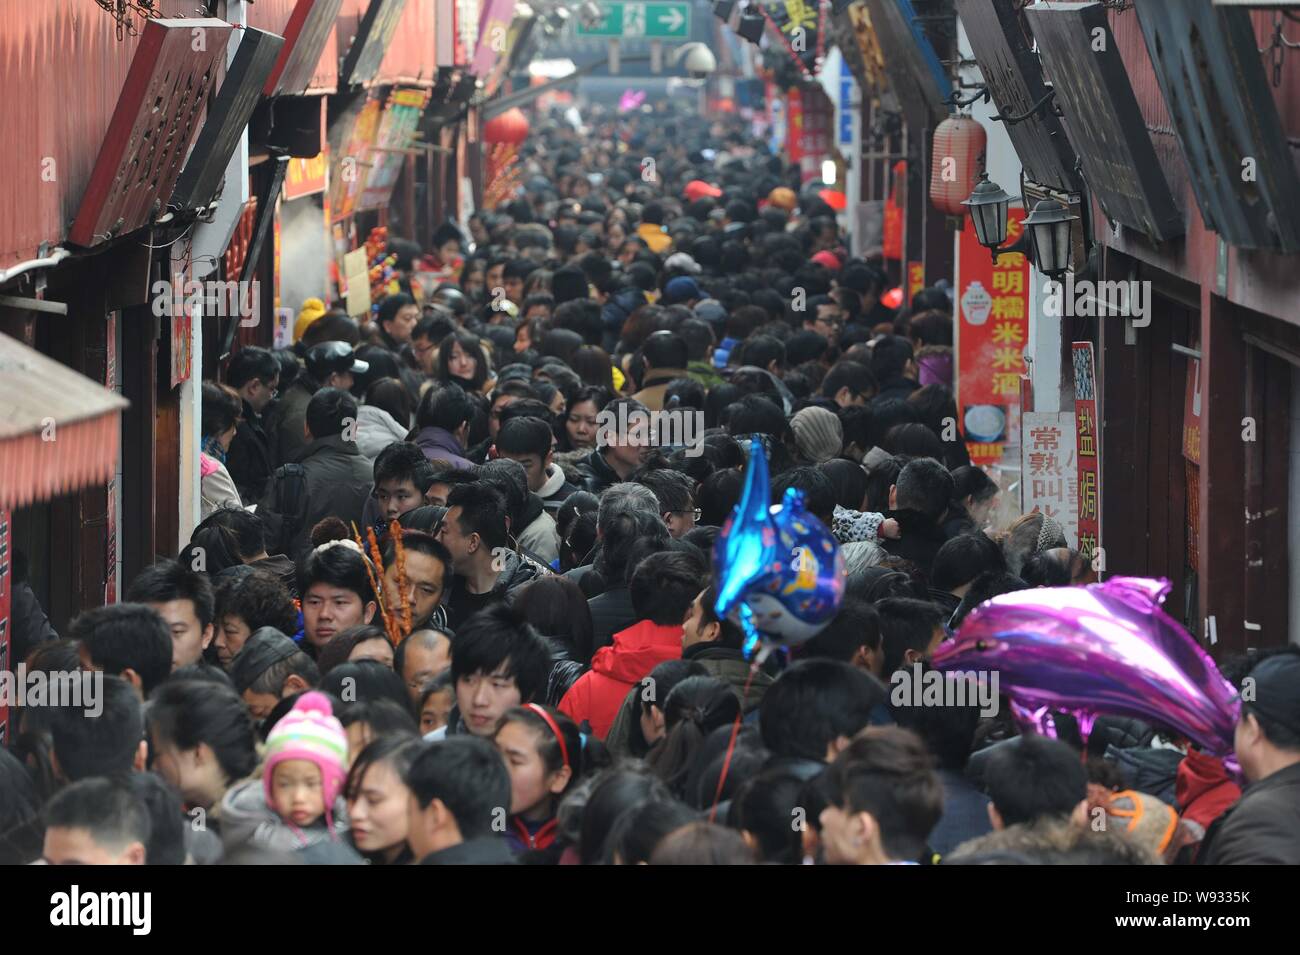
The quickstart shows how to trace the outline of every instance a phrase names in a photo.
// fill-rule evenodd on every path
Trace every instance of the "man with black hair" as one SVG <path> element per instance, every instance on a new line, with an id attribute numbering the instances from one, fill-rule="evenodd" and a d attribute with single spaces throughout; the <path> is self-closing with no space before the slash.
<path id="1" fill-rule="evenodd" d="M 649 468 L 634 473 L 635 482 L 650 489 L 657 499 L 662 517 L 672 538 L 679 539 L 695 527 L 697 520 L 697 509 L 693 498 L 694 482 L 689 476 L 679 471 L 666 468 Z"/>
<path id="2" fill-rule="evenodd" d="M 564 473 L 553 461 L 554 434 L 546 421 L 535 417 L 519 417 L 503 422 L 496 438 L 495 446 L 498 457 L 518 462 L 525 469 L 529 491 L 540 498 L 545 509 L 553 517 L 565 500 L 578 489 L 566 480 Z"/>
<path id="3" fill-rule="evenodd" d="M 933 561 L 929 582 L 932 589 L 945 592 L 960 601 L 971 588 L 976 578 L 986 571 L 1005 565 L 1001 550 L 985 533 L 977 531 L 949 539 L 939 548 Z"/>
<path id="4" fill-rule="evenodd" d="M 1242 686 L 1241 711 L 1234 737 L 1234 749 L 1248 783 L 1239 800 L 1208 828 L 1196 861 L 1219 865 L 1260 864 L 1300 864 L 1300 651 L 1291 646 L 1265 657 L 1250 672 Z"/>
<path id="5" fill-rule="evenodd" d="M 551 329 L 572 331 L 580 336 L 584 345 L 593 346 L 601 346 L 604 334 L 604 324 L 602 318 L 602 305 L 586 297 L 585 279 L 578 269 L 559 271 L 573 274 L 576 282 L 582 282 L 582 295 L 560 304 L 556 309 L 551 324 Z"/>
<path id="6" fill-rule="evenodd" d="M 908 598 L 893 597 L 876 601 L 881 637 L 882 664 L 881 677 L 888 681 L 897 670 L 929 659 L 945 637 L 944 625 L 945 615 L 941 608 L 927 601 Z"/>
<path id="7" fill-rule="evenodd" d="M 940 522 L 952 499 L 954 486 L 951 474 L 941 462 L 932 458 L 915 458 L 904 466 L 889 493 L 889 517 L 897 520 L 901 528 L 901 537 L 884 541 L 884 548 L 892 555 L 912 560 L 928 579 L 936 555 L 947 539 Z"/>
<path id="8" fill-rule="evenodd" d="M 927 841 L 942 813 L 942 788 L 922 741 L 912 732 L 896 727 L 871 727 L 851 743 L 830 765 L 823 788 L 831 802 L 820 812 L 821 844 L 827 864 L 841 865 L 917 864 L 926 853 Z"/>
<path id="9" fill-rule="evenodd" d="M 167 625 L 155 610 L 141 604 L 123 603 L 91 609 L 79 615 L 71 624 L 69 637 L 78 642 L 82 668 L 121 677 L 133 687 L 143 701 L 171 672 L 173 659 L 173 641 Z"/>
<path id="10" fill-rule="evenodd" d="M 381 525 L 386 528 L 391 521 L 425 503 L 425 494 L 434 481 L 435 471 L 419 446 L 408 442 L 398 442 L 388 446 L 376 457 L 373 468 L 374 491 L 373 496 Z"/>
<path id="11" fill-rule="evenodd" d="M 846 359 L 838 362 L 831 367 L 822 381 L 820 392 L 823 397 L 832 400 L 840 408 L 865 405 L 876 396 L 878 388 L 876 378 L 868 367 L 858 362 Z"/>
<path id="12" fill-rule="evenodd" d="M 769 673 L 761 669 L 751 675 L 751 664 L 743 654 L 744 634 L 740 627 L 729 620 L 718 616 L 714 608 L 717 595 L 716 586 L 711 584 L 697 595 L 688 612 L 682 628 L 682 660 L 699 663 L 707 674 L 729 684 L 738 697 L 746 714 L 757 708 L 774 679 Z"/>
<path id="13" fill-rule="evenodd" d="M 235 535 L 240 560 L 248 566 L 271 573 L 280 579 L 293 598 L 297 599 L 297 567 L 292 559 L 282 554 L 268 555 L 265 538 L 265 524 L 257 514 L 240 507 L 222 507 L 214 511 L 199 525 L 199 529 L 210 526 L 219 526 L 227 528 Z"/>
<path id="14" fill-rule="evenodd" d="M 515 865 L 515 859 L 495 824 L 508 814 L 511 800 L 511 778 L 496 748 L 482 739 L 459 737 L 431 744 L 419 754 L 403 778 L 409 791 L 408 820 L 409 841 L 413 854 L 425 865 Z"/>
<path id="15" fill-rule="evenodd" d="M 308 442 L 293 458 L 292 463 L 275 472 L 258 512 L 273 530 L 271 537 L 279 541 L 289 556 L 299 557 L 309 549 L 311 528 L 326 517 L 337 517 L 347 525 L 363 523 L 365 505 L 370 493 L 372 472 L 355 439 L 358 408 L 355 398 L 345 390 L 328 387 L 316 391 L 306 407 L 305 431 Z"/>
<path id="16" fill-rule="evenodd" d="M 626 480 L 641 465 L 650 445 L 650 413 L 644 404 L 632 398 L 618 398 L 609 402 L 600 412 L 596 448 L 578 462 L 578 466 L 583 478 L 583 489 L 599 495 L 613 485 Z"/>
<path id="17" fill-rule="evenodd" d="M 229 672 L 231 681 L 255 721 L 259 722 L 265 719 L 283 699 L 316 687 L 320 682 L 320 672 L 313 659 L 286 635 L 269 627 L 264 627 L 253 633 L 232 662 Z"/>
<path id="18" fill-rule="evenodd" d="M 799 651 L 799 659 L 827 658 L 847 663 L 878 678 L 882 677 L 883 663 L 879 614 L 873 605 L 864 601 L 846 597 L 837 613 L 821 632 L 803 644 Z"/>
<path id="19" fill-rule="evenodd" d="M 280 376 L 280 363 L 268 349 L 253 346 L 243 346 L 231 357 L 224 381 L 239 394 L 242 404 L 242 414 L 236 425 L 236 433 L 229 447 L 225 464 L 242 500 L 253 501 L 260 500 L 275 465 L 271 438 L 262 417 L 277 395 Z"/>
<path id="20" fill-rule="evenodd" d="M 737 364 L 753 366 L 770 372 L 779 377 L 784 374 L 786 363 L 786 350 L 781 341 L 772 335 L 764 334 L 757 334 L 742 342 L 738 350 Z"/>
<path id="21" fill-rule="evenodd" d="M 44 809 L 45 830 L 43 860 L 48 865 L 145 865 L 147 860 L 146 846 L 150 843 L 151 832 L 149 812 L 145 804 L 125 779 L 90 778 L 72 784 L 54 795 Z"/>
<path id="22" fill-rule="evenodd" d="M 1079 826 L 1087 825 L 1087 773 L 1079 753 L 1060 741 L 1036 735 L 1021 736 L 1014 744 L 999 746 L 988 757 L 984 774 L 985 785 L 991 801 L 988 812 L 992 827 L 999 830 L 1015 825 L 1031 825 L 1042 822 L 1069 822 Z"/>
<path id="23" fill-rule="evenodd" d="M 481 465 L 478 470 L 479 478 L 497 489 L 507 501 L 508 529 L 522 554 L 547 567 L 559 557 L 558 536 L 554 517 L 547 512 L 539 495 L 529 490 L 526 471 L 520 463 L 506 458 L 499 458 Z"/>
<path id="24" fill-rule="evenodd" d="M 148 746 L 144 739 L 143 705 L 133 686 L 120 677 L 106 675 L 102 679 L 98 713 L 92 716 L 84 705 L 68 705 L 41 710 L 37 719 L 38 729 L 48 730 L 53 744 L 52 768 L 55 776 L 66 783 L 97 776 L 111 776 L 144 769 Z"/>
<path id="25" fill-rule="evenodd" d="M 206 841 L 206 834 L 190 829 L 191 818 L 185 813 L 178 793 L 154 771 L 133 773 L 125 780 L 145 808 L 149 818 L 150 835 L 146 847 L 145 865 L 184 865 L 187 860 L 187 834 L 192 834 L 196 843 Z M 202 861 L 220 861 L 216 852 L 209 858 L 201 848 L 199 854 L 206 857 Z M 216 851 L 219 840 L 213 832 L 214 842 L 211 848 Z M 202 864 L 197 858 L 194 864 Z"/>
<path id="26" fill-rule="evenodd" d="M 448 509 L 439 528 L 438 539 L 450 553 L 454 574 L 446 600 L 448 624 L 458 630 L 469 617 L 493 603 L 509 600 L 512 593 L 544 572 L 536 563 L 517 554 L 509 545 L 506 502 L 499 491 L 484 482 L 456 485 L 448 496 Z"/>
<path id="27" fill-rule="evenodd" d="M 506 298 L 516 307 L 521 306 L 524 298 L 523 291 L 524 285 L 528 277 L 537 269 L 537 265 L 532 260 L 525 258 L 519 258 L 511 261 L 505 266 L 502 275 L 502 287 Z"/>
<path id="28" fill-rule="evenodd" d="M 416 426 L 419 430 L 414 441 L 431 461 L 448 461 L 456 467 L 467 469 L 473 466 L 464 449 L 475 412 L 473 400 L 457 384 L 448 384 L 428 390 L 422 398 L 416 412 Z"/>
<path id="29" fill-rule="evenodd" d="M 366 557 L 362 556 L 351 541 L 330 543 L 313 551 L 304 559 L 300 572 L 299 584 L 304 631 L 303 648 L 315 655 L 337 634 L 349 628 L 369 623 L 374 619 L 378 606 L 378 598 L 373 589 Z"/>
<path id="30" fill-rule="evenodd" d="M 304 447 L 312 440 L 305 432 L 306 411 L 312 397 L 321 387 L 349 391 L 355 383 L 354 375 L 369 371 L 369 364 L 355 358 L 353 346 L 343 341 L 322 341 L 308 348 L 304 368 L 280 398 L 264 425 L 272 442 L 273 461 L 279 466 L 297 460 Z M 352 325 L 350 318 L 345 320 L 347 324 Z"/>
<path id="31" fill-rule="evenodd" d="M 429 741 L 464 734 L 491 738 L 500 717 L 509 709 L 543 699 L 552 665 L 552 653 L 545 640 L 507 605 L 499 602 L 471 616 L 457 632 L 452 649 L 451 674 L 456 698 L 446 726 L 428 735 Z"/>
<path id="32" fill-rule="evenodd" d="M 948 625 L 954 631 L 961 626 L 968 614 L 982 603 L 997 595 L 1028 589 L 1029 585 L 1020 578 L 1004 570 L 987 570 L 972 581 L 965 595 L 950 619 Z"/>
<path id="33" fill-rule="evenodd" d="M 591 670 L 577 680 L 561 700 L 559 708 L 579 723 L 588 722 L 595 734 L 602 739 L 606 736 L 629 689 L 644 677 L 660 662 L 681 657 L 683 622 L 698 593 L 699 582 L 707 573 L 707 565 L 692 553 L 668 551 L 650 554 L 638 564 L 630 578 L 629 587 L 637 623 L 614 634 L 612 646 L 598 649 L 592 658 Z"/>
<path id="34" fill-rule="evenodd" d="M 898 725 L 915 732 L 922 740 L 933 758 L 943 791 L 943 812 L 929 839 L 929 847 L 941 857 L 947 856 L 965 841 L 982 836 L 991 831 L 990 800 L 968 779 L 965 771 L 970 759 L 976 730 L 981 718 L 980 706 L 974 704 L 959 706 L 945 703 L 941 705 L 895 706 L 891 710 Z M 922 664 L 922 672 L 930 670 L 929 664 Z"/>
<path id="35" fill-rule="evenodd" d="M 717 337 L 709 323 L 699 318 L 691 318 L 682 322 L 676 329 L 676 335 L 684 341 L 687 347 L 687 363 L 686 368 L 689 376 L 707 388 L 712 388 L 725 382 L 713 366 L 712 356 Z"/>
<path id="36" fill-rule="evenodd" d="M 824 524 L 828 529 L 832 526 L 836 501 L 834 485 L 826 473 L 814 466 L 799 466 L 787 470 L 776 476 L 771 483 L 771 495 L 773 505 L 782 504 L 786 490 L 793 488 L 802 492 L 804 500 L 803 505 L 805 509 Z"/>
<path id="37" fill-rule="evenodd" d="M 662 330 L 651 333 L 642 344 L 641 353 L 645 363 L 645 370 L 640 391 L 633 395 L 634 399 L 653 412 L 663 410 L 665 388 L 671 379 L 688 377 L 688 351 L 686 342 L 673 332 Z"/>
<path id="38" fill-rule="evenodd" d="M 402 544 L 405 556 L 404 571 L 408 588 L 406 598 L 411 608 L 411 633 L 430 627 L 437 628 L 446 626 L 446 611 L 441 602 L 451 578 L 451 554 L 433 535 L 407 529 L 402 535 Z M 391 614 L 400 612 L 401 602 L 395 540 L 391 537 L 385 537 L 381 554 L 384 565 L 385 606 Z"/>
<path id="39" fill-rule="evenodd" d="M 820 335 L 830 342 L 837 341 L 845 323 L 845 315 L 838 302 L 829 295 L 819 294 L 807 298 L 802 328 Z"/>
<path id="40" fill-rule="evenodd" d="M 214 594 L 206 574 L 194 571 L 173 560 L 162 560 L 138 574 L 127 591 L 126 602 L 149 605 L 163 620 L 172 636 L 172 669 L 198 662 L 213 639 Z"/>
<path id="41" fill-rule="evenodd" d="M 766 767 L 785 769 L 806 781 L 823 772 L 826 764 L 848 746 L 851 739 L 873 722 L 888 722 L 886 687 L 870 674 L 842 662 L 826 659 L 801 660 L 788 668 L 775 681 L 764 696 L 759 709 L 760 729 L 764 746 L 771 754 Z"/>
<path id="42" fill-rule="evenodd" d="M 892 398 L 905 399 L 920 386 L 916 379 L 917 373 L 911 341 L 901 336 L 888 334 L 876 340 L 871 354 L 871 370 L 879 384 L 878 401 Z"/>

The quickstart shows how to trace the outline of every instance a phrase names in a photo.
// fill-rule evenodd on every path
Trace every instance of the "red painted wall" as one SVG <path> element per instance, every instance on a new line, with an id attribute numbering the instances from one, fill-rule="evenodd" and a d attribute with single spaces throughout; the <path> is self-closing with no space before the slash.
<path id="1" fill-rule="evenodd" d="M 0 268 L 34 257 L 41 242 L 60 244 L 82 198 L 138 42 L 136 37 L 115 38 L 115 21 L 92 0 L 42 0 L 38 3 L 0 3 L 0 126 L 6 137 L 0 156 Z M 162 0 L 164 15 L 184 18 L 195 6 L 187 0 Z"/>

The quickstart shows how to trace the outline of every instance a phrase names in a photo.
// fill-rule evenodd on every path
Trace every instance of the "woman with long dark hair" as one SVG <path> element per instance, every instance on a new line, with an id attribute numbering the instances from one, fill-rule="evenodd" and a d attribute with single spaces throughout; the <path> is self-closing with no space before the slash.
<path id="1" fill-rule="evenodd" d="M 475 335 L 462 329 L 450 333 L 440 342 L 435 376 L 441 382 L 458 384 L 469 394 L 487 394 L 494 383 L 491 379 L 488 360 L 482 344 Z"/>

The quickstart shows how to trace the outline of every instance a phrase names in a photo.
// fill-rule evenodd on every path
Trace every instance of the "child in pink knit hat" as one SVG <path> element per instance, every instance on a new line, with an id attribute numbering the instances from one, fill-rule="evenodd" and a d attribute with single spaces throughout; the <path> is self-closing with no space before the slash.
<path id="1" fill-rule="evenodd" d="M 275 850 L 291 850 L 338 838 L 347 829 L 346 804 L 341 794 L 348 762 L 348 740 L 327 696 L 315 691 L 302 694 L 292 709 L 270 730 L 261 779 L 252 779 L 231 789 L 221 805 L 222 836 L 228 850 L 244 842 Z"/>
<path id="2" fill-rule="evenodd" d="M 267 803 L 284 822 L 300 829 L 313 825 L 326 816 L 327 825 L 331 806 L 340 793 L 347 771 L 348 753 L 346 732 L 333 714 L 329 698 L 319 692 L 308 692 L 298 699 L 292 710 L 275 725 L 267 739 L 267 757 L 264 764 L 263 774 Z"/>

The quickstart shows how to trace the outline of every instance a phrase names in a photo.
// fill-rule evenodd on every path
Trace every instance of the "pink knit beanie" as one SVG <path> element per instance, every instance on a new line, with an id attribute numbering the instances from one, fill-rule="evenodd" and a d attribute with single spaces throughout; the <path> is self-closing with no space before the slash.
<path id="1" fill-rule="evenodd" d="M 292 710 L 277 722 L 267 738 L 267 755 L 264 767 L 264 787 L 268 805 L 272 805 L 272 777 L 275 766 L 286 760 L 299 759 L 315 763 L 321 771 L 324 803 L 328 814 L 346 779 L 348 750 L 347 736 L 339 720 L 333 716 L 329 698 L 321 693 L 313 691 L 303 694 L 296 702 Z"/>

